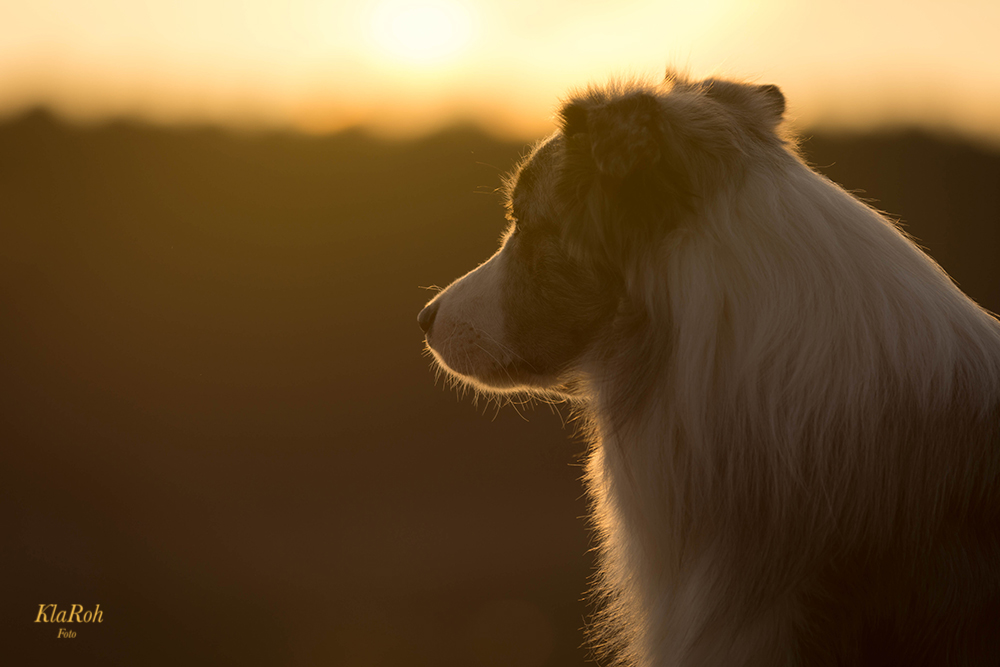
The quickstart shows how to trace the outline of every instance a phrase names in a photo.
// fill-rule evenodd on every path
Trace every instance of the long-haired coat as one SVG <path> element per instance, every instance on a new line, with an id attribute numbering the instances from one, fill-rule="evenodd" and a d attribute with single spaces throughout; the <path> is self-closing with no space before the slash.
<path id="1" fill-rule="evenodd" d="M 660 85 L 616 84 L 575 95 L 561 109 L 560 130 L 536 146 L 508 181 L 509 227 L 497 254 L 439 294 L 419 316 L 438 363 L 481 390 L 535 392 L 566 397 L 584 413 L 591 441 L 586 478 L 601 546 L 599 592 L 602 605 L 594 641 L 629 665 L 656 666 L 1000 665 L 1000 325 L 955 287 L 947 275 L 891 222 L 806 166 L 780 127 L 786 102 L 778 88 L 721 80 L 693 82 L 673 75 Z"/>

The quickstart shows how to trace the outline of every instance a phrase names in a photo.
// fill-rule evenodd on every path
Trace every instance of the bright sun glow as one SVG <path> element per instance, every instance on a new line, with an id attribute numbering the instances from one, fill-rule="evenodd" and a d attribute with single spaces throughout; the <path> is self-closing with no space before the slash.
<path id="1" fill-rule="evenodd" d="M 382 3 L 375 11 L 372 24 L 375 39 L 380 47 L 396 58 L 415 63 L 427 63 L 441 61 L 459 52 L 469 41 L 471 28 L 469 16 L 460 4 L 446 0 L 402 0 Z"/>
<path id="2" fill-rule="evenodd" d="M 551 132 L 553 107 L 566 92 L 616 76 L 658 78 L 668 64 L 697 77 L 732 76 L 781 85 L 789 101 L 788 117 L 800 127 L 822 125 L 857 129 L 888 124 L 917 124 L 987 137 L 1000 146 L 1000 39 L 1000 1 L 961 0 L 940 11 L 915 11 L 912 0 L 847 0 L 831 2 L 716 0 L 288 0 L 0 0 L 0 119 L 42 104 L 78 121 L 133 115 L 161 122 L 201 122 L 291 126 L 321 133 L 360 124 L 393 134 L 423 131 L 456 121 L 477 123 L 522 138 Z"/>

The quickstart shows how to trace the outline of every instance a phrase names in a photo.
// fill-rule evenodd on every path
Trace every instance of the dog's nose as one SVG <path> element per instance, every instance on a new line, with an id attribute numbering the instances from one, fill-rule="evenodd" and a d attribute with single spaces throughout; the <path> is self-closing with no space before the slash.
<path id="1" fill-rule="evenodd" d="M 420 327 L 425 334 L 428 333 L 432 326 L 435 319 L 438 308 L 438 302 L 433 302 L 427 305 L 419 314 L 417 320 Z"/>

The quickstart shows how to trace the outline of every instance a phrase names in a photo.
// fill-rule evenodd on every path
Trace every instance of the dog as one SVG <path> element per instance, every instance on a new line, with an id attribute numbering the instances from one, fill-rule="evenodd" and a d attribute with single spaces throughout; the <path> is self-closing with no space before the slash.
<path id="1" fill-rule="evenodd" d="M 516 392 L 563 398 L 579 410 L 590 442 L 585 476 L 599 548 L 593 647 L 625 664 L 641 667 L 679 666 L 1000 665 L 1000 323 L 968 298 L 894 223 L 808 167 L 783 122 L 786 99 L 778 87 L 722 79 L 694 80 L 672 73 L 663 83 L 618 82 L 577 92 L 561 105 L 556 132 L 536 145 L 504 184 L 509 225 L 496 255 L 437 294 L 417 317 L 436 362 L 462 383 L 492 395 Z"/>

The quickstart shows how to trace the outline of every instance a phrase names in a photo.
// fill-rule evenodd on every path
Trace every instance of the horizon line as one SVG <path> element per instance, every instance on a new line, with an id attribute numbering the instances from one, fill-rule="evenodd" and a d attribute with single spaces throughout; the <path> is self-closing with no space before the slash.
<path id="1" fill-rule="evenodd" d="M 291 122 L 286 123 L 257 119 L 224 119 L 196 116 L 172 119 L 155 118 L 140 112 L 105 113 L 82 117 L 59 109 L 57 105 L 36 102 L 0 111 L 0 127 L 38 120 L 80 130 L 99 130 L 118 127 L 184 132 L 214 131 L 235 136 L 278 136 L 308 139 L 326 139 L 353 135 L 383 143 L 412 143 L 461 132 L 477 134 L 499 143 L 534 143 L 556 130 L 534 134 L 515 132 L 480 118 L 462 116 L 449 118 L 427 127 L 413 129 L 391 128 L 375 123 L 352 123 L 325 129 L 308 129 Z M 844 137 L 922 135 L 941 141 L 964 144 L 1000 154 L 1000 136 L 994 136 L 970 129 L 941 124 L 907 120 L 864 123 L 819 122 L 800 127 L 791 121 L 794 136 L 806 142 L 813 135 Z"/>

